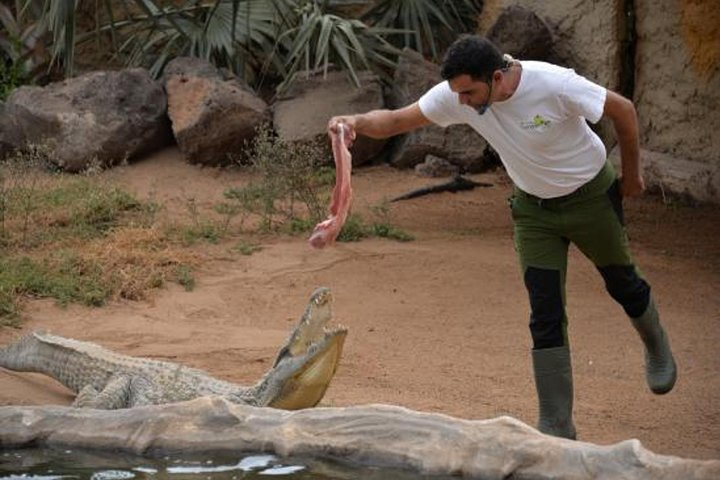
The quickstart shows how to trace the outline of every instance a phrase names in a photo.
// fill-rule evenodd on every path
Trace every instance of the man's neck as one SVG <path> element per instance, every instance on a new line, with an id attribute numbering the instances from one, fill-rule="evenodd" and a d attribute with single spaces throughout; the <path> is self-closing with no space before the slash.
<path id="1" fill-rule="evenodd" d="M 507 78 L 507 82 L 503 82 L 503 87 L 501 95 L 501 101 L 511 98 L 517 89 L 519 85 L 522 75 L 522 66 L 520 62 L 515 60 L 509 68 Z"/>

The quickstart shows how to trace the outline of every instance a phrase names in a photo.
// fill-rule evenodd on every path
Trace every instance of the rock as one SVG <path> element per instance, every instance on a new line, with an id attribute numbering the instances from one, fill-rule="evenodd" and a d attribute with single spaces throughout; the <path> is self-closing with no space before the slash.
<path id="1" fill-rule="evenodd" d="M 533 11 L 519 5 L 510 5 L 502 10 L 487 34 L 487 38 L 497 45 L 501 52 L 510 54 L 517 59 L 549 61 L 553 58 L 553 38 L 549 26 Z"/>
<path id="2" fill-rule="evenodd" d="M 415 171 L 419 176 L 430 177 L 445 177 L 457 175 L 460 169 L 446 160 L 442 158 L 431 155 L 427 155 L 424 162 L 420 163 L 415 166 Z"/>
<path id="3" fill-rule="evenodd" d="M 166 98 L 160 84 L 151 79 L 149 73 L 143 69 L 130 69 L 112 72 L 104 71 L 94 72 L 43 87 L 23 86 L 13 91 L 7 100 L 4 114 L 10 117 L 14 132 L 10 137 L 12 149 L 21 149 L 30 144 L 45 145 L 51 152 L 51 160 L 65 170 L 71 172 L 81 171 L 97 163 L 103 166 L 110 166 L 171 144 L 169 124 L 166 114 Z"/>
<path id="4" fill-rule="evenodd" d="M 172 123 L 172 130 L 180 150 L 189 162 L 205 165 L 224 165 L 232 163 L 234 156 L 241 157 L 248 142 L 254 137 L 258 126 L 270 121 L 270 112 L 267 104 L 246 85 L 236 78 L 225 80 L 225 76 L 209 63 L 199 59 L 178 58 L 169 63 L 164 74 L 165 86 L 168 97 L 168 114 Z"/>
<path id="5" fill-rule="evenodd" d="M 384 107 L 382 88 L 378 77 L 370 72 L 359 72 L 360 87 L 355 87 L 344 72 L 332 71 L 324 78 L 319 73 L 307 78 L 298 77 L 286 93 L 273 104 L 273 123 L 279 137 L 286 141 L 292 142 L 299 141 L 310 142 L 314 141 L 327 142 L 327 125 L 330 118 L 337 115 L 359 113 Z M 356 166 L 368 163 L 380 154 L 387 141 L 358 136 L 351 148 L 352 163 Z M 333 163 L 329 155 L 327 163 Z"/>
<path id="6" fill-rule="evenodd" d="M 488 151 L 493 152 L 492 148 L 478 132 L 468 125 L 454 125 L 446 128 L 442 150 L 445 157 L 453 164 L 458 166 L 462 172 L 473 173 L 482 172 L 495 165 L 493 155 L 488 155 Z"/>
<path id="7" fill-rule="evenodd" d="M 222 71 L 206 60 L 195 57 L 177 57 L 170 61 L 163 70 L 163 84 L 166 84 L 169 78 L 176 75 L 188 77 L 196 77 L 203 78 L 227 80 L 224 76 Z"/>
<path id="8" fill-rule="evenodd" d="M 677 197 L 699 203 L 711 203 L 720 204 L 720 165 L 696 161 L 646 149 L 641 149 L 641 163 L 646 187 L 651 191 L 658 191 L 665 197 Z M 621 167 L 619 148 L 615 147 L 611 152 L 609 158 L 619 172 Z"/>

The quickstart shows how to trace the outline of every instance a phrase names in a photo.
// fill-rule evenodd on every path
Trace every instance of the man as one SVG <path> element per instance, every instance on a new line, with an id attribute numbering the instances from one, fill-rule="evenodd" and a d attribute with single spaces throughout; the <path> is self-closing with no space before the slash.
<path id="1" fill-rule="evenodd" d="M 377 110 L 362 114 L 336 117 L 329 121 L 329 130 L 335 130 L 340 123 L 347 124 L 355 134 L 384 138 L 434 123 L 443 127 L 453 124 L 468 124 L 486 139 L 498 153 L 515 187 L 510 202 L 514 228 L 514 238 L 531 307 L 530 328 L 533 341 L 532 360 L 539 405 L 538 429 L 544 433 L 574 439 L 576 432 L 572 418 L 573 385 L 565 309 L 565 278 L 569 243 L 574 243 L 596 266 L 603 278 L 608 292 L 624 309 L 645 345 L 646 380 L 653 393 L 664 394 L 673 388 L 676 378 L 676 366 L 647 283 L 633 264 L 623 221 L 622 198 L 636 196 L 645 190 L 640 170 L 637 115 L 632 102 L 578 75 L 572 70 L 538 61 L 517 61 L 505 56 L 486 38 L 465 35 L 448 49 L 441 70 L 444 81 L 432 88 L 415 103 L 397 110 Z M 621 152 L 622 170 L 620 179 L 607 159 L 604 145 L 585 120 L 596 123 L 603 117 L 609 118 L 614 126 Z"/>

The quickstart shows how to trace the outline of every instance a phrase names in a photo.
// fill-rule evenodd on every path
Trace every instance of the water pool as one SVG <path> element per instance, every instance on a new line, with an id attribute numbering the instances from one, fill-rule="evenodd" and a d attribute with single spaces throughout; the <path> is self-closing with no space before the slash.
<path id="1" fill-rule="evenodd" d="M 0 450 L 0 480 L 50 480 L 61 479 L 118 480 L 141 479 L 198 480 L 202 479 L 235 480 L 266 480 L 274 478 L 286 480 L 448 480 L 455 477 L 422 475 L 404 470 L 351 466 L 338 462 L 324 460 L 296 458 L 283 458 L 267 454 L 250 454 L 194 455 L 146 457 L 135 456 L 120 452 L 103 452 L 73 449 L 49 448 L 32 448 L 34 449 Z"/>

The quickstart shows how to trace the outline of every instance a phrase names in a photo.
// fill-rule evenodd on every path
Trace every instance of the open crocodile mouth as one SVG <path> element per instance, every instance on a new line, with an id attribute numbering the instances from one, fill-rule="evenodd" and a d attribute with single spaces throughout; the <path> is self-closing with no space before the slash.
<path id="1" fill-rule="evenodd" d="M 271 407 L 291 410 L 312 407 L 318 404 L 324 395 L 338 367 L 348 329 L 343 326 L 329 326 L 332 319 L 332 294 L 328 288 L 322 287 L 314 291 L 299 324 L 291 336 L 287 344 L 279 353 L 275 363 L 275 367 L 285 360 L 305 358 L 303 365 L 285 381 L 279 395 L 270 403 Z"/>

